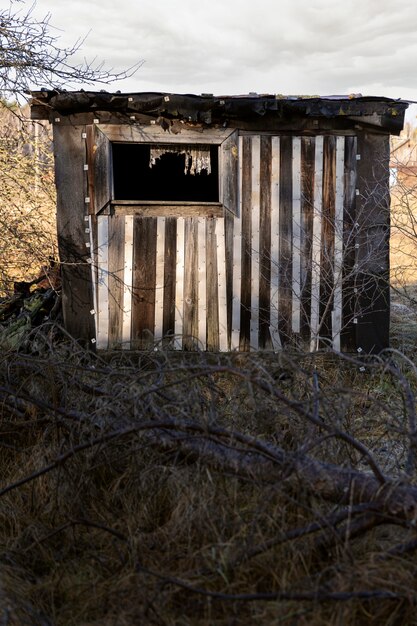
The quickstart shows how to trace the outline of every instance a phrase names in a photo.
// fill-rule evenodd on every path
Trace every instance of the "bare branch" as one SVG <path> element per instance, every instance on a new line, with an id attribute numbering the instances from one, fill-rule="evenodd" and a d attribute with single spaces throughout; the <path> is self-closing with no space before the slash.
<path id="1" fill-rule="evenodd" d="M 196 587 L 191 584 L 177 578 L 161 574 L 144 567 L 138 563 L 137 568 L 138 573 L 143 573 L 158 578 L 166 583 L 175 585 L 196 594 L 201 595 L 223 601 L 237 601 L 246 602 L 269 601 L 286 601 L 290 600 L 322 602 L 345 602 L 354 599 L 384 599 L 397 600 L 407 598 L 406 594 L 402 594 L 391 592 L 384 590 L 368 590 L 344 592 L 332 592 L 318 589 L 312 592 L 298 591 L 282 591 L 265 593 L 230 594 L 212 591 Z"/>
<path id="2" fill-rule="evenodd" d="M 134 74 L 142 64 L 142 60 L 126 70 L 118 72 L 95 60 L 90 62 L 74 63 L 73 59 L 82 47 L 85 39 L 80 39 L 71 46 L 65 48 L 59 47 L 59 36 L 53 32 L 50 13 L 39 19 L 34 15 L 35 4 L 28 9 L 11 4 L 8 9 L 0 9 L 0 90 L 6 96 L 13 94 L 22 95 L 33 87 L 62 88 L 72 88 L 76 85 L 100 83 L 105 84 L 126 78 Z"/>

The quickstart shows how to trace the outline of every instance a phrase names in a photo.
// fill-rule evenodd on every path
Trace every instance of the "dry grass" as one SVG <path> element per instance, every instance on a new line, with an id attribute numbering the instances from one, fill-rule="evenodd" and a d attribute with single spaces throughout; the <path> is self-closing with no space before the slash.
<path id="1" fill-rule="evenodd" d="M 403 390 L 397 379 L 379 366 L 363 375 L 356 365 L 331 355 L 270 357 L 227 358 L 149 354 L 111 355 L 104 360 L 88 354 L 71 341 L 51 342 L 49 330 L 38 337 L 36 355 L 3 355 L 1 369 L 2 410 L 0 471 L 3 488 L 39 471 L 67 451 L 69 456 L 52 470 L 0 496 L 0 614 L 5 624 L 108 625 L 154 624 L 191 626 L 263 624 L 417 625 L 414 606 L 417 596 L 415 563 L 412 556 L 387 557 L 390 547 L 414 538 L 414 529 L 386 524 L 354 539 L 337 540 L 330 548 L 320 547 L 316 535 L 272 545 L 282 534 L 337 511 L 338 507 L 311 493 L 297 481 L 289 491 L 283 483 L 270 483 L 219 471 L 191 455 L 160 448 L 148 431 L 134 431 L 106 441 L 108 433 L 168 414 L 179 419 L 233 430 L 293 451 L 308 439 L 314 442 L 308 453 L 316 458 L 362 469 L 365 461 L 356 450 L 334 438 L 322 438 L 286 403 L 273 398 L 255 382 L 261 380 L 284 394 L 285 398 L 311 405 L 317 401 L 322 418 L 367 443 L 380 463 L 395 476 L 401 471 L 407 442 Z M 357 592 L 383 590 L 397 595 L 392 599 L 309 600 L 223 599 L 207 594 L 252 594 L 286 592 L 326 593 Z M 398 357 L 396 366 L 415 385 L 415 372 Z M 72 456 L 71 449 L 102 439 Z M 395 443 L 400 447 L 389 454 L 383 449 Z M 191 591 L 173 579 L 205 592 Z"/>

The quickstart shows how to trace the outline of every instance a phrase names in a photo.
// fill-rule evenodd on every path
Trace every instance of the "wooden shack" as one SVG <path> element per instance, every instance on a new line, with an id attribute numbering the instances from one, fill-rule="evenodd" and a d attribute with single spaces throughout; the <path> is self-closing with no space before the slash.
<path id="1" fill-rule="evenodd" d="M 153 93 L 61 92 L 33 92 L 32 119 L 49 119 L 53 125 L 56 174 L 59 247 L 63 278 L 63 309 L 65 326 L 74 337 L 94 343 L 98 349 L 174 349 L 220 351 L 278 350 L 287 345 L 312 350 L 322 347 L 359 352 L 381 351 L 389 341 L 389 135 L 401 132 L 407 103 L 376 97 L 286 97 L 256 94 L 220 97 Z"/>

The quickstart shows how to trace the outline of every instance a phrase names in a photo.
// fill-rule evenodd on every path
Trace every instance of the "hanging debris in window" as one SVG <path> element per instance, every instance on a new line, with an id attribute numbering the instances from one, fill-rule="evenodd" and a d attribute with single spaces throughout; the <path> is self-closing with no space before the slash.
<path id="1" fill-rule="evenodd" d="M 211 169 L 210 146 L 194 146 L 182 145 L 166 146 L 156 145 L 150 147 L 150 158 L 149 167 L 153 167 L 156 163 L 156 161 L 166 154 L 176 154 L 185 156 L 185 163 L 184 174 L 189 174 L 193 175 L 197 174 L 201 174 L 202 170 L 206 171 L 207 175 L 211 174 Z"/>

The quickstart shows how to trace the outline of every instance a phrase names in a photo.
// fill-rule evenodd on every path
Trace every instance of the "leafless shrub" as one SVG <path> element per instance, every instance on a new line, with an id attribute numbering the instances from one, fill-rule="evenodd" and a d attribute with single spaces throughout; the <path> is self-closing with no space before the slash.
<path id="1" fill-rule="evenodd" d="M 62 48 L 59 43 L 59 37 L 50 24 L 50 14 L 38 19 L 34 13 L 34 3 L 28 8 L 23 4 L 11 1 L 8 7 L 0 10 L 0 90 L 5 97 L 22 95 L 30 89 L 43 87 L 52 88 L 70 88 L 82 84 L 107 83 L 129 77 L 140 67 L 141 62 L 126 70 L 117 72 L 110 68 L 106 68 L 102 62 L 90 62 L 74 63 L 74 57 L 85 40 L 79 39 L 71 46 Z"/>
<path id="2" fill-rule="evenodd" d="M 0 222 L 3 235 L 0 244 L 0 292 L 9 293 L 13 291 L 13 283 L 18 280 L 30 280 L 36 277 L 43 266 L 48 265 L 50 258 L 56 257 L 55 190 L 53 168 L 53 156 L 50 132 L 47 126 L 27 120 L 17 105 L 0 107 Z"/>
<path id="3" fill-rule="evenodd" d="M 32 280 L 50 258 L 56 255 L 55 196 L 52 144 L 49 125 L 30 121 L 27 107 L 23 106 L 29 90 L 44 87 L 50 89 L 77 88 L 81 85 L 106 84 L 132 75 L 142 63 L 120 72 L 105 67 L 103 63 L 85 61 L 79 64 L 73 60 L 83 44 L 83 39 L 79 39 L 71 47 L 61 47 L 58 34 L 52 27 L 49 14 L 39 19 L 34 12 L 35 4 L 28 5 L 24 2 L 10 0 L 8 7 L 0 9 L 0 220 L 3 235 L 0 247 L 0 295 L 11 293 L 14 280 Z"/>
<path id="4" fill-rule="evenodd" d="M 392 286 L 398 294 L 406 298 L 409 304 L 413 304 L 417 301 L 415 291 L 417 263 L 416 246 L 417 224 L 417 172 L 416 133 L 408 124 L 401 136 L 392 142 L 391 161 L 390 166 L 392 171 L 391 202 L 391 274 Z"/>
<path id="5" fill-rule="evenodd" d="M 394 351 L 389 362 L 370 361 L 360 373 L 357 362 L 333 355 L 227 356 L 161 354 L 156 352 L 92 356 L 70 340 L 58 344 L 51 340 L 51 326 L 37 331 L 37 354 L 3 355 L 0 386 L 2 413 L 1 553 L 13 570 L 4 584 L 23 573 L 25 602 L 56 624 L 132 624 L 223 624 L 280 623 L 276 615 L 301 623 L 413 624 L 416 593 L 414 564 L 416 504 L 414 366 Z"/>

